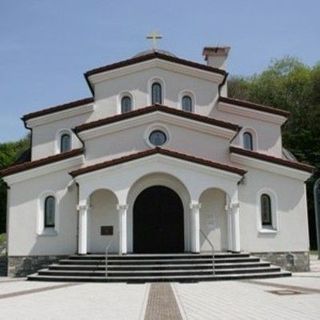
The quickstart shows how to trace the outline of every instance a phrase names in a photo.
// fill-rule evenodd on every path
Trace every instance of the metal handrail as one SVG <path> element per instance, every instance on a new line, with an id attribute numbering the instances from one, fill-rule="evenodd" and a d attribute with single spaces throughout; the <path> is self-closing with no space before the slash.
<path id="1" fill-rule="evenodd" d="M 212 254 L 212 272 L 214 276 L 215 273 L 215 268 L 214 255 L 215 253 L 214 246 L 210 240 L 202 230 L 200 228 L 200 232 L 204 238 L 209 244 L 211 248 Z"/>
<path id="2" fill-rule="evenodd" d="M 111 246 L 113 243 L 113 239 L 114 241 L 113 237 L 109 242 L 107 246 L 106 245 L 105 256 L 105 277 L 108 277 L 108 260 L 109 250 Z"/>

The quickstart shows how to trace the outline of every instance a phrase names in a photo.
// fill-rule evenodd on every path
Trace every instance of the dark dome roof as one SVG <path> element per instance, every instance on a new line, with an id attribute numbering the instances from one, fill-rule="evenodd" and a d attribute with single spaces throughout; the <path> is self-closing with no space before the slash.
<path id="1" fill-rule="evenodd" d="M 134 58 L 150 54 L 155 53 L 155 52 L 170 56 L 175 57 L 176 57 L 176 55 L 168 51 L 159 49 L 151 49 L 147 50 L 140 52 L 132 57 Z"/>

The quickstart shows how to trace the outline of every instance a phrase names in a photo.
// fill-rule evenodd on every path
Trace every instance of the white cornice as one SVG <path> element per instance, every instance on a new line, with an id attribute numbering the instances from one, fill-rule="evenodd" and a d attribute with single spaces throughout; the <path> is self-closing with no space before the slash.
<path id="1" fill-rule="evenodd" d="M 234 138 L 235 134 L 237 133 L 233 130 L 191 119 L 184 118 L 176 115 L 169 114 L 159 111 L 155 111 L 155 112 L 143 115 L 113 123 L 108 124 L 94 128 L 84 131 L 78 133 L 79 137 L 83 140 L 89 140 L 101 136 L 136 127 L 145 124 L 156 122 L 160 122 L 166 124 L 170 124 L 174 125 L 188 129 L 217 136 L 228 139 Z"/>
<path id="2" fill-rule="evenodd" d="M 251 118 L 257 120 L 274 123 L 275 124 L 281 125 L 286 122 L 287 118 L 283 116 L 257 110 L 255 110 L 236 105 L 223 102 L 218 102 L 217 109 L 220 111 L 228 113 L 237 115 L 242 117 Z"/>
<path id="3" fill-rule="evenodd" d="M 16 183 L 46 175 L 59 171 L 66 170 L 77 167 L 84 163 L 84 155 L 78 156 L 55 162 L 45 165 L 23 171 L 7 176 L 3 178 L 4 180 L 9 186 Z"/>
<path id="4" fill-rule="evenodd" d="M 251 167 L 283 176 L 287 176 L 294 179 L 305 181 L 310 178 L 312 174 L 307 172 L 292 168 L 282 165 L 273 163 L 266 161 L 248 157 L 234 153 L 231 153 L 230 156 L 231 161 L 246 167 Z"/>
<path id="5" fill-rule="evenodd" d="M 31 128 L 42 125 L 72 117 L 77 116 L 94 111 L 95 106 L 93 105 L 95 104 L 89 103 L 91 104 L 87 104 L 56 112 L 34 118 L 32 118 L 26 121 L 27 125 Z"/>
<path id="6" fill-rule="evenodd" d="M 103 81 L 114 79 L 120 77 L 126 76 L 130 74 L 143 71 L 152 68 L 158 68 L 173 72 L 182 74 L 220 84 L 224 80 L 224 75 L 221 74 L 199 69 L 195 67 L 188 66 L 155 58 L 155 59 L 150 60 L 142 62 L 127 66 L 124 66 L 116 69 L 103 72 L 92 75 L 88 77 L 89 81 L 93 84 L 96 84 Z"/>
<path id="7" fill-rule="evenodd" d="M 94 178 L 101 175 L 101 171 L 105 174 L 110 173 L 116 173 L 120 170 L 121 174 L 126 170 L 134 170 L 138 167 L 144 167 L 148 165 L 148 164 L 157 163 L 160 165 L 175 166 L 181 168 L 185 170 L 195 170 L 208 176 L 218 177 L 226 179 L 230 181 L 237 182 L 242 178 L 239 174 L 233 173 L 225 170 L 207 166 L 190 161 L 176 158 L 161 154 L 155 154 L 149 156 L 129 161 L 125 163 L 118 164 L 110 167 L 100 169 L 80 175 L 74 178 L 76 182 L 83 183 L 88 179 Z M 188 164 L 186 167 L 186 163 Z"/>

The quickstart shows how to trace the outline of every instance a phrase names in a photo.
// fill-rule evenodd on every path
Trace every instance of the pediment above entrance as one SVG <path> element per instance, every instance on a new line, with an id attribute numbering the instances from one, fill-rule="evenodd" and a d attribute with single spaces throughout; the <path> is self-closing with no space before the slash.
<path id="1" fill-rule="evenodd" d="M 179 180 L 189 191 L 192 198 L 197 199 L 202 192 L 208 188 L 218 188 L 225 191 L 231 195 L 235 192 L 238 183 L 246 172 L 244 170 L 208 160 L 194 157 L 176 152 L 159 148 L 153 149 L 100 163 L 74 171 L 70 173 L 79 185 L 80 189 L 81 198 L 85 199 L 94 191 L 100 189 L 107 189 L 113 191 L 118 197 L 119 203 L 126 203 L 126 196 L 131 186 L 140 178 L 152 174 L 164 174 L 172 176 Z"/>

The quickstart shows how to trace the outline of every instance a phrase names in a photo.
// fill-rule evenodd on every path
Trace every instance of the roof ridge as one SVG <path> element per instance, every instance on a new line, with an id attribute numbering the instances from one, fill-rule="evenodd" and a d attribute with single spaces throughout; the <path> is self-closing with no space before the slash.
<path id="1" fill-rule="evenodd" d="M 72 157 L 75 156 L 83 154 L 84 150 L 84 148 L 78 148 L 70 151 L 42 158 L 35 160 L 22 163 L 9 166 L 8 167 L 1 170 L 0 171 L 0 177 L 2 177 L 17 173 L 19 172 L 38 167 L 48 164 L 54 163 L 58 161 L 64 160 Z"/>
<path id="2" fill-rule="evenodd" d="M 192 67 L 201 69 L 207 71 L 218 73 L 222 75 L 226 75 L 227 73 L 226 71 L 221 69 L 210 66 L 189 60 L 177 57 L 170 56 L 162 53 L 156 52 L 148 53 L 148 54 L 123 60 L 118 62 L 113 63 L 86 71 L 84 74 L 86 78 L 90 77 L 91 75 L 116 69 L 148 60 L 159 58 L 171 62 L 183 64 Z"/>
<path id="3" fill-rule="evenodd" d="M 272 162 L 281 165 L 287 166 L 292 168 L 309 172 L 313 172 L 313 171 L 315 167 L 312 166 L 308 164 L 300 162 L 273 156 L 262 153 L 233 146 L 229 146 L 231 147 L 229 148 L 231 153 L 233 152 L 241 155 L 250 157 L 255 158 L 259 160 Z"/>
<path id="4" fill-rule="evenodd" d="M 206 116 L 188 112 L 171 107 L 165 105 L 157 104 L 146 106 L 147 107 L 137 109 L 126 113 L 114 115 L 90 122 L 82 124 L 74 128 L 75 132 L 79 132 L 91 129 L 97 127 L 128 119 L 142 115 L 158 111 L 183 117 L 189 119 L 206 123 L 218 126 L 224 127 L 231 130 L 238 131 L 242 128 L 238 125 Z"/>
<path id="5" fill-rule="evenodd" d="M 53 106 L 37 111 L 26 114 L 21 119 L 25 121 L 30 119 L 48 114 L 57 112 L 69 109 L 75 107 L 83 105 L 94 102 L 94 98 L 92 97 L 86 97 L 88 98 L 84 98 L 67 102 L 65 103 Z"/>
<path id="6" fill-rule="evenodd" d="M 235 104 L 241 107 L 245 107 L 250 109 L 254 109 L 259 111 L 273 113 L 281 116 L 288 117 L 290 114 L 290 112 L 282 109 L 277 108 L 270 106 L 264 105 L 249 101 L 245 100 L 235 99 L 237 98 L 224 97 L 220 96 L 218 100 L 219 101 L 232 104 Z"/>
<path id="7" fill-rule="evenodd" d="M 145 150 L 134 153 L 117 158 L 112 159 L 104 161 L 85 167 L 72 171 L 69 174 L 73 177 L 87 173 L 107 168 L 116 165 L 135 160 L 156 154 L 160 154 L 199 164 L 230 172 L 241 175 L 243 175 L 247 172 L 245 170 L 227 165 L 207 159 L 197 157 L 168 149 L 157 147 Z"/>

